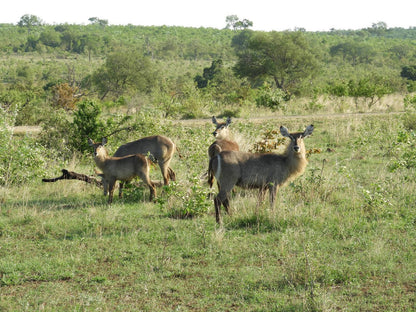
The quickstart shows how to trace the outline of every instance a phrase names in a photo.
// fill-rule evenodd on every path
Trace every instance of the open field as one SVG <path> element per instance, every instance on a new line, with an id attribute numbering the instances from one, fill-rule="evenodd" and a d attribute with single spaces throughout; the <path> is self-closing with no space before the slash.
<path id="1" fill-rule="evenodd" d="M 179 181 L 166 188 L 158 188 L 158 203 L 147 203 L 148 189 L 127 189 L 123 199 L 116 198 L 110 207 L 97 187 L 78 181 L 41 182 L 42 177 L 24 185 L 0 188 L 0 311 L 328 311 L 411 311 L 416 309 L 416 170 L 414 166 L 396 166 L 412 148 L 399 142 L 397 137 L 403 132 L 402 115 L 396 113 L 281 117 L 264 120 L 236 120 L 231 127 L 243 149 L 250 150 L 255 142 L 261 140 L 266 130 L 277 130 L 282 123 L 291 131 L 303 130 L 306 125 L 313 123 L 315 127 L 313 135 L 305 140 L 306 148 L 322 151 L 310 155 L 308 168 L 302 177 L 279 191 L 276 209 L 270 210 L 267 199 L 259 208 L 256 204 L 257 192 L 237 189 L 231 200 L 232 215 L 223 214 L 224 226 L 216 226 L 212 199 L 205 199 L 209 192 L 206 184 L 198 179 L 207 167 L 207 149 L 211 140 L 212 124 L 199 122 L 167 123 L 157 128 L 176 142 L 184 158 L 173 157 L 172 164 Z M 92 157 L 88 160 L 73 160 L 67 169 L 93 175 Z M 53 176 L 58 176 L 63 165 L 56 161 L 51 162 Z M 178 217 L 179 212 L 187 209 L 197 214 L 192 218 Z M 160 180 L 160 170 L 152 169 L 151 176 Z M 117 147 L 110 142 L 110 150 L 114 152 Z"/>

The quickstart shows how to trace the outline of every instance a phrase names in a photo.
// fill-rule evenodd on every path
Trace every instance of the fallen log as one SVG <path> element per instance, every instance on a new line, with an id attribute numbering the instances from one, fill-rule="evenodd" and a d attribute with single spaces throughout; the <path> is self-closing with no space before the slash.
<path id="1" fill-rule="evenodd" d="M 74 179 L 84 181 L 84 182 L 93 184 L 99 187 L 102 187 L 102 182 L 94 177 L 88 176 L 84 174 L 74 172 L 66 170 L 67 169 L 62 169 L 62 176 L 55 178 L 45 179 L 47 178 L 42 179 L 42 182 L 55 182 L 59 180 L 70 180 Z"/>
<path id="2" fill-rule="evenodd" d="M 66 170 L 67 169 L 62 169 L 62 176 L 55 178 L 51 178 L 47 179 L 43 177 L 42 182 L 55 182 L 61 180 L 70 180 L 74 179 L 83 181 L 87 183 L 95 184 L 96 186 L 101 188 L 103 186 L 101 181 L 94 177 L 85 175 L 85 174 L 78 173 Z M 153 181 L 154 184 L 159 187 L 163 186 L 163 181 Z M 137 186 L 141 186 L 142 185 L 137 183 L 132 183 Z"/>

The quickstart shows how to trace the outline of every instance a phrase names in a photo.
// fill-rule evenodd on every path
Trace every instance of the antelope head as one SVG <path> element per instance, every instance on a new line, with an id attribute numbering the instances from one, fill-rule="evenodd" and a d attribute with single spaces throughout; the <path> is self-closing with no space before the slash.
<path id="1" fill-rule="evenodd" d="M 314 127 L 313 125 L 309 125 L 305 130 L 304 132 L 289 133 L 288 129 L 286 127 L 282 126 L 280 127 L 280 131 L 282 135 L 282 136 L 290 138 L 291 142 L 289 146 L 289 152 L 293 151 L 295 153 L 293 154 L 302 155 L 306 153 L 304 144 L 303 139 L 312 134 Z"/>
<path id="2" fill-rule="evenodd" d="M 218 122 L 215 116 L 213 116 L 212 119 L 212 123 L 215 124 L 216 128 L 214 132 L 212 133 L 216 139 L 223 139 L 229 136 L 229 130 L 228 126 L 231 124 L 231 119 L 229 116 L 224 124 L 224 122 Z"/>
<path id="3" fill-rule="evenodd" d="M 94 150 L 94 157 L 106 157 L 108 156 L 108 152 L 106 148 L 105 147 L 106 142 L 107 144 L 107 139 L 105 138 L 102 139 L 102 142 L 98 143 L 95 142 L 89 138 L 88 139 L 88 143 Z"/>

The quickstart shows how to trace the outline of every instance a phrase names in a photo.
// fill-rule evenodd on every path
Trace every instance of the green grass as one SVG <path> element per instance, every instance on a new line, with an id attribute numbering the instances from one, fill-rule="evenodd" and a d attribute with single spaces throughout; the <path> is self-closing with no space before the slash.
<path id="1" fill-rule="evenodd" d="M 395 115 L 342 118 L 313 117 L 309 120 L 287 119 L 271 120 L 262 124 L 236 122 L 233 129 L 249 143 L 259 137 L 262 129 L 277 128 L 282 122 L 292 131 L 314 122 L 316 132 L 305 143 L 307 148 L 320 148 L 322 152 L 311 156 L 305 175 L 279 191 L 276 209 L 270 210 L 267 199 L 259 208 L 256 204 L 256 192 L 237 189 L 231 201 L 232 215 L 223 214 L 224 226 L 216 226 L 212 201 L 204 198 L 208 191 L 206 185 L 195 179 L 205 171 L 210 126 L 179 126 L 167 131 L 181 149 L 184 159 L 174 158 L 172 165 L 178 175 L 178 184 L 169 189 L 158 189 L 161 201 L 155 204 L 147 202 L 148 191 L 127 191 L 124 199 L 115 198 L 110 207 L 99 189 L 79 181 L 62 181 L 44 184 L 39 179 L 23 186 L 2 188 L 0 194 L 0 311 L 324 311 L 411 311 L 416 309 L 416 226 L 416 172 L 415 168 L 390 171 L 387 166 L 393 157 L 392 143 L 401 127 L 400 117 Z M 208 211 L 192 218 L 180 218 L 172 211 L 193 205 L 207 205 Z M 71 170 L 87 173 L 93 172 L 92 162 L 88 164 L 75 162 Z M 152 169 L 152 177 L 160 178 L 159 169 Z"/>

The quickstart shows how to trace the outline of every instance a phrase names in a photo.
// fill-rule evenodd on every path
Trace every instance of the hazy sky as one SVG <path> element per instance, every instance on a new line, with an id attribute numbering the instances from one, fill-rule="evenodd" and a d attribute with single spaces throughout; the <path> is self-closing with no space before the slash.
<path id="1" fill-rule="evenodd" d="M 241 19 L 247 19 L 253 22 L 253 30 L 284 30 L 298 28 L 304 28 L 309 31 L 315 31 L 335 29 L 358 29 L 370 27 L 375 23 L 384 22 L 390 27 L 399 27 L 408 28 L 416 25 L 416 0 L 345 0 L 341 1 L 335 0 L 215 0 L 97 0 L 72 0 L 68 1 L 46 0 L 2 0 L 3 4 L 0 10 L 0 23 L 17 23 L 24 14 L 36 15 L 48 24 L 89 24 L 88 19 L 92 17 L 108 20 L 110 25 L 124 25 L 128 24 L 149 26 L 156 25 L 224 28 L 226 24 L 225 20 L 227 15 L 236 15 Z"/>

